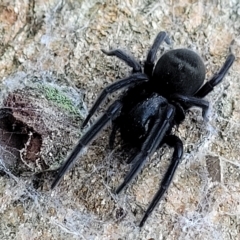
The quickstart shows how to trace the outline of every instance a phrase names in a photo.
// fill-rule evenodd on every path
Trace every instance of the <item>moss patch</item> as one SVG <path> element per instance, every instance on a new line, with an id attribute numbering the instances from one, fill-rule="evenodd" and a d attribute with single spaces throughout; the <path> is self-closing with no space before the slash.
<path id="1" fill-rule="evenodd" d="M 40 86 L 40 89 L 42 89 L 42 92 L 48 101 L 50 101 L 59 108 L 65 110 L 70 114 L 79 115 L 79 111 L 78 110 L 73 104 L 72 100 L 67 97 L 63 92 L 52 86 L 42 85 L 44 86 Z"/>

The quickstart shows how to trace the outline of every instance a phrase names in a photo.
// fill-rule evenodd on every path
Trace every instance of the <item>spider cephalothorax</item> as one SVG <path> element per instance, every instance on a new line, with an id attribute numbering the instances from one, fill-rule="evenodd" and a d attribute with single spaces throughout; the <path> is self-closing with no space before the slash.
<path id="1" fill-rule="evenodd" d="M 148 208 L 140 223 L 140 227 L 143 225 L 147 218 L 168 188 L 183 154 L 183 145 L 181 140 L 176 136 L 171 133 L 172 127 L 184 120 L 187 109 L 193 106 L 201 107 L 204 118 L 210 103 L 203 99 L 206 95 L 212 91 L 214 87 L 222 81 L 235 59 L 234 55 L 230 53 L 222 67 L 212 78 L 203 85 L 205 77 L 205 67 L 201 58 L 195 52 L 188 49 L 181 49 L 171 50 L 161 56 L 159 60 L 155 63 L 157 50 L 163 41 L 170 43 L 169 38 L 165 32 L 160 32 L 157 36 L 152 46 L 149 51 L 143 67 L 134 59 L 121 50 L 117 49 L 109 52 L 102 50 L 107 56 L 115 56 L 122 60 L 133 69 L 133 73 L 128 77 L 120 80 L 106 87 L 97 99 L 81 127 L 85 126 L 108 94 L 123 88 L 127 89 L 120 97 L 110 105 L 106 111 L 89 129 L 81 138 L 78 143 L 61 168 L 51 187 L 54 188 L 85 146 L 87 146 L 108 122 L 112 121 L 113 127 L 109 140 L 110 147 L 113 147 L 116 132 L 119 131 L 123 140 L 135 149 L 135 153 L 126 161 L 132 164 L 129 172 L 120 186 L 116 190 L 117 194 L 132 180 L 141 169 L 148 157 L 152 155 L 154 151 L 164 144 L 166 144 L 174 149 L 172 158 L 168 169 L 161 182 L 160 187 Z"/>

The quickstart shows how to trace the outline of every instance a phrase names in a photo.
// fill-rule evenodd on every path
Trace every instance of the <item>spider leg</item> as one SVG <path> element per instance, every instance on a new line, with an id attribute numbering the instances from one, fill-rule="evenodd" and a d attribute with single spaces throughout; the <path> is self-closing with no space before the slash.
<path id="1" fill-rule="evenodd" d="M 180 124 L 185 118 L 185 111 L 181 104 L 178 102 L 173 102 L 172 104 L 175 106 L 176 112 L 174 119 L 176 125 L 177 123 L 177 125 Z"/>
<path id="2" fill-rule="evenodd" d="M 144 73 L 148 75 L 149 76 L 151 76 L 153 71 L 155 59 L 156 59 L 157 49 L 158 51 L 159 47 L 164 40 L 167 44 L 170 44 L 170 40 L 166 33 L 167 32 L 161 31 L 157 36 L 155 39 L 153 44 L 148 53 L 146 61 L 144 65 Z"/>
<path id="3" fill-rule="evenodd" d="M 134 158 L 130 157 L 130 162 L 132 162 L 132 166 L 129 172 L 124 179 L 123 183 L 116 189 L 116 193 L 118 194 L 137 174 L 141 169 L 145 163 L 148 156 L 151 156 L 152 154 L 160 144 L 167 132 L 171 129 L 175 113 L 175 109 L 173 105 L 168 105 L 165 113 L 165 117 L 163 121 L 160 117 L 156 119 L 154 124 L 148 136 L 143 144 L 140 152 L 134 155 Z"/>
<path id="4" fill-rule="evenodd" d="M 123 61 L 129 66 L 133 68 L 133 73 L 142 72 L 142 71 L 140 63 L 139 63 L 131 56 L 126 53 L 120 49 L 116 49 L 114 50 L 108 51 L 101 49 L 101 51 L 105 54 L 109 56 L 115 56 Z"/>
<path id="5" fill-rule="evenodd" d="M 84 147 L 86 147 L 107 124 L 107 123 L 115 117 L 119 112 L 121 110 L 122 104 L 120 101 L 115 101 L 107 110 L 90 128 L 81 138 L 76 146 L 72 152 L 68 157 L 66 161 L 61 168 L 53 182 L 51 186 L 52 189 L 56 186 L 66 172 L 77 158 L 82 151 Z"/>
<path id="6" fill-rule="evenodd" d="M 176 136 L 172 135 L 165 137 L 164 142 L 169 146 L 174 148 L 172 159 L 167 171 L 164 176 L 159 189 L 155 195 L 152 201 L 146 211 L 138 227 L 142 227 L 150 214 L 156 206 L 157 204 L 161 199 L 164 194 L 167 190 L 173 178 L 175 172 L 181 160 L 183 153 L 183 146 L 182 141 Z"/>
<path id="7" fill-rule="evenodd" d="M 109 137 L 109 148 L 112 149 L 113 149 L 115 138 L 118 128 L 119 130 L 119 125 L 115 122 L 114 121 L 111 133 Z"/>
<path id="8" fill-rule="evenodd" d="M 128 77 L 120 80 L 112 84 L 111 84 L 104 89 L 99 96 L 92 107 L 89 111 L 89 112 L 81 127 L 82 128 L 84 128 L 92 116 L 107 96 L 107 95 L 116 91 L 122 88 L 146 81 L 148 80 L 147 76 L 145 74 L 139 73 L 135 73 Z"/>
<path id="9" fill-rule="evenodd" d="M 194 95 L 195 97 L 202 98 L 204 97 L 214 89 L 214 87 L 220 83 L 222 83 L 221 82 L 229 70 L 233 63 L 235 59 L 235 56 L 231 53 L 227 58 L 225 62 L 219 71 L 213 75 L 213 77 L 198 90 Z"/>
<path id="10" fill-rule="evenodd" d="M 207 111 L 209 107 L 209 103 L 206 101 L 202 99 L 200 99 L 196 97 L 186 96 L 179 94 L 174 94 L 172 95 L 171 95 L 170 99 L 181 103 L 188 108 L 194 106 L 196 106 L 202 108 L 202 115 L 205 120 L 206 118 Z"/>

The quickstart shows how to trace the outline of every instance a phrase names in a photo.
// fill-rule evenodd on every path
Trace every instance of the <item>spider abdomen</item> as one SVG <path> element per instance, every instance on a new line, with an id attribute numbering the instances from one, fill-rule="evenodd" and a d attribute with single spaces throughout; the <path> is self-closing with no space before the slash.
<path id="1" fill-rule="evenodd" d="M 153 77 L 154 85 L 159 85 L 159 93 L 164 96 L 168 96 L 175 93 L 187 95 L 191 96 L 200 88 L 204 81 L 205 77 L 205 67 L 203 62 L 199 55 L 193 51 L 188 49 L 175 49 L 177 50 L 172 50 L 162 55 L 162 56 L 158 61 L 154 69 L 153 73 Z"/>

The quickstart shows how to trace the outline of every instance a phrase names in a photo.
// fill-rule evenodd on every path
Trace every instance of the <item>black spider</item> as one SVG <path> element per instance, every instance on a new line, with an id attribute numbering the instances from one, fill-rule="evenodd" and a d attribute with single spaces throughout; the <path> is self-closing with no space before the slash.
<path id="1" fill-rule="evenodd" d="M 222 67 L 210 80 L 203 85 L 205 77 L 205 67 L 203 61 L 194 51 L 187 49 L 181 49 L 171 50 L 161 56 L 155 65 L 156 54 L 160 44 L 164 41 L 169 44 L 169 38 L 165 32 L 160 32 L 157 36 L 152 46 L 149 51 L 142 71 L 142 66 L 134 59 L 121 50 L 117 49 L 108 52 L 102 49 L 103 53 L 109 56 L 115 56 L 122 60 L 133 69 L 132 75 L 126 78 L 120 80 L 106 87 L 97 99 L 83 123 L 82 127 L 86 126 L 89 120 L 99 107 L 107 95 L 123 88 L 128 88 L 126 92 L 117 100 L 112 103 L 105 112 L 89 129 L 81 138 L 78 143 L 61 168 L 51 187 L 54 188 L 69 168 L 72 163 L 76 160 L 83 148 L 87 146 L 108 122 L 112 121 L 113 128 L 109 138 L 109 146 L 113 147 L 116 132 L 120 131 L 123 141 L 136 149 L 135 153 L 129 158 L 127 162 L 132 164 L 129 172 L 122 183 L 116 190 L 117 194 L 134 178 L 154 151 L 164 144 L 168 145 L 174 149 L 173 155 L 170 164 L 157 192 L 141 221 L 139 226 L 142 227 L 147 218 L 168 188 L 171 181 L 183 154 L 183 145 L 181 140 L 177 136 L 170 134 L 173 126 L 183 121 L 185 117 L 186 110 L 193 106 L 201 107 L 204 118 L 210 103 L 202 99 L 218 84 L 222 81 L 235 59 L 234 55 L 230 53 Z"/>

